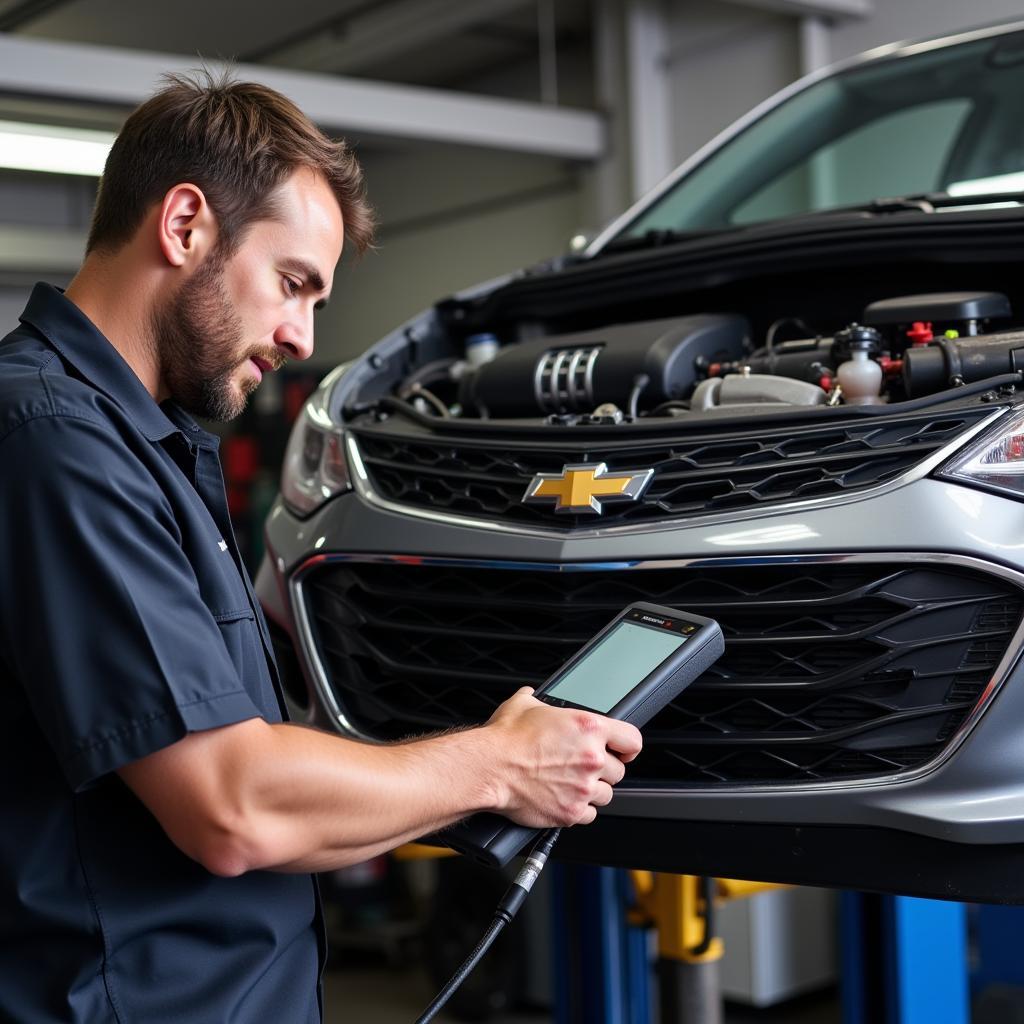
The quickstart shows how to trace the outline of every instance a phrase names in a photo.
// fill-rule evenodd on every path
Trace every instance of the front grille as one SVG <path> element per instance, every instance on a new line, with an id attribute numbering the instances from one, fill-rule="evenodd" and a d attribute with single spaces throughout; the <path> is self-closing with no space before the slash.
<path id="1" fill-rule="evenodd" d="M 419 564 L 328 562 L 311 571 L 304 590 L 316 641 L 328 678 L 354 727 L 375 738 L 394 739 L 446 726 L 482 721 L 520 685 L 538 685 L 630 601 L 646 600 L 715 617 L 726 635 L 726 655 L 647 726 L 645 750 L 629 773 L 630 785 L 797 784 L 899 774 L 921 766 L 939 755 L 980 699 L 1021 620 L 1024 602 L 1017 586 L 982 572 L 950 564 L 822 561 L 814 564 L 687 566 L 625 570 L 550 571 Z"/>
<path id="2" fill-rule="evenodd" d="M 431 435 L 392 433 L 387 425 L 352 430 L 375 491 L 383 498 L 406 506 L 495 521 L 566 529 L 679 518 L 772 506 L 787 502 L 848 494 L 885 483 L 905 473 L 992 414 L 991 406 L 972 409 L 887 417 L 834 420 L 825 425 L 800 425 L 766 430 L 763 418 L 748 430 L 702 428 L 701 432 L 680 432 L 670 439 L 638 445 L 580 444 L 569 427 L 559 433 L 565 441 L 513 445 L 482 439 L 447 441 Z M 567 464 L 603 463 L 613 472 L 654 468 L 653 481 L 639 501 L 609 505 L 602 515 L 556 513 L 553 508 L 521 504 L 529 483 L 536 473 L 560 473 Z"/>

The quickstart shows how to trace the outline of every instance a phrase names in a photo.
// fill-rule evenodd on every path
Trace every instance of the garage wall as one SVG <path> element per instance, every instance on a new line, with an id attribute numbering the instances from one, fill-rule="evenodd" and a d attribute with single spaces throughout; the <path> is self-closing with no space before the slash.
<path id="1" fill-rule="evenodd" d="M 666 53 L 673 112 L 673 157 L 678 164 L 746 111 L 799 76 L 798 19 L 708 0 L 671 0 L 668 13 L 669 35 Z"/>
<path id="2" fill-rule="evenodd" d="M 355 266 L 342 266 L 336 278 L 335 297 L 317 320 L 317 361 L 329 364 L 355 355 L 411 316 L 452 292 L 565 252 L 571 238 L 591 221 L 584 166 L 570 161 L 450 145 L 394 144 L 361 152 L 370 198 L 380 215 L 379 245 Z M 563 104 L 586 109 L 594 105 L 593 67 L 588 47 L 574 46 L 558 55 L 558 100 Z M 535 64 L 526 61 L 494 70 L 463 84 L 464 91 L 538 100 L 539 80 Z"/>
<path id="3" fill-rule="evenodd" d="M 15 327 L 33 283 L 40 278 L 62 287 L 68 283 L 83 251 L 95 192 L 95 183 L 93 179 L 0 171 L 0 337 Z"/>
<path id="4" fill-rule="evenodd" d="M 892 41 L 918 39 L 987 25 L 999 21 L 1024 18 L 1024 9 L 1018 0 L 973 0 L 968 4 L 954 0 L 875 0 L 873 15 L 863 19 L 853 19 L 836 24 L 829 33 L 833 59 L 837 60 Z"/>
<path id="5" fill-rule="evenodd" d="M 380 227 L 379 247 L 356 265 L 339 268 L 333 300 L 317 319 L 317 361 L 333 362 L 358 353 L 413 314 L 454 291 L 563 252 L 583 221 L 579 167 L 557 160 L 452 147 L 413 147 L 389 153 L 377 152 L 365 156 L 364 164 L 370 197 L 379 210 Z"/>

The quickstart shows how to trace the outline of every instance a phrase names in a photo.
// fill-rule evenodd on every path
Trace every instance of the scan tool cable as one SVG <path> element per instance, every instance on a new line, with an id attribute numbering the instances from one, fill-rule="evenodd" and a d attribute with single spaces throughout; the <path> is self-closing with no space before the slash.
<path id="1" fill-rule="evenodd" d="M 434 1019 L 437 1013 L 473 970 L 499 934 L 516 914 L 544 867 L 562 829 L 554 828 L 543 832 L 528 854 L 522 867 L 499 902 L 493 920 L 473 951 L 415 1023 L 426 1024 Z"/>
<path id="2" fill-rule="evenodd" d="M 641 728 L 724 654 L 725 643 L 721 627 L 714 620 L 675 608 L 636 601 L 628 605 L 533 693 L 536 699 L 549 705 L 600 714 Z M 521 905 L 544 866 L 561 830 L 546 830 L 537 839 L 537 831 L 492 813 L 481 812 L 453 825 L 442 837 L 445 844 L 483 863 L 502 867 L 530 843 L 534 843 L 525 863 L 499 904 L 493 920 L 478 946 L 416 1023 L 428 1023 L 472 970 Z M 615 664 L 615 672 L 602 671 L 601 665 Z"/>

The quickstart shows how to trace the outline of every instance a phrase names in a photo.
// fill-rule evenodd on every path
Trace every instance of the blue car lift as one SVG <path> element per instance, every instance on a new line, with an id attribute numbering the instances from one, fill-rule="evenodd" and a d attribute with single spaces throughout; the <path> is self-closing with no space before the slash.
<path id="1" fill-rule="evenodd" d="M 841 897 L 841 994 L 844 1024 L 970 1024 L 966 904 L 953 902 L 844 892 Z"/>
<path id="2" fill-rule="evenodd" d="M 714 906 L 724 900 L 753 895 L 777 885 L 606 868 L 555 864 L 553 923 L 556 986 L 554 1021 L 558 1024 L 652 1024 L 652 959 L 656 959 L 659 1024 L 722 1024 L 723 1008 L 718 965 L 725 949 L 714 931 Z"/>
<path id="3" fill-rule="evenodd" d="M 717 964 L 724 951 L 714 934 L 715 901 L 755 894 L 769 885 L 554 864 L 553 937 L 556 971 L 554 1024 L 652 1024 L 652 932 L 656 936 L 659 1024 L 721 1024 L 723 1013 Z M 841 899 L 841 993 L 843 1024 L 970 1024 L 966 908 L 959 903 L 843 892 Z"/>

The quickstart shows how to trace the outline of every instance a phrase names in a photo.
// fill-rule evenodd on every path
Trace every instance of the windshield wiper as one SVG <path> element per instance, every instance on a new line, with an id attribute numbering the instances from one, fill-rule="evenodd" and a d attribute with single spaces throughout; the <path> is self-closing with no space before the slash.
<path id="1" fill-rule="evenodd" d="M 604 246 L 599 255 L 648 249 L 733 232 L 779 227 L 808 220 L 852 215 L 866 217 L 906 212 L 934 213 L 938 210 L 993 206 L 999 207 L 1024 205 L 1024 191 L 1006 191 L 954 196 L 944 190 L 876 198 L 862 203 L 818 209 L 754 223 L 697 229 L 680 229 L 664 228 L 650 229 L 639 235 L 618 237 Z"/>
<path id="2" fill-rule="evenodd" d="M 1010 206 L 1024 204 L 1024 191 L 999 191 L 971 194 L 954 194 L 944 191 L 936 191 L 873 199 L 867 203 L 812 211 L 808 216 L 848 212 L 879 213 L 890 213 L 914 210 L 931 214 L 940 209 L 1002 205 Z"/>
<path id="3" fill-rule="evenodd" d="M 930 214 L 942 209 L 993 206 L 1016 206 L 1024 204 L 1024 192 L 1018 191 L 1013 192 L 1007 191 L 960 195 L 952 194 L 942 191 L 913 193 L 900 196 L 876 198 L 862 203 L 818 209 L 749 225 L 753 227 L 788 223 L 806 219 L 850 215 L 880 215 L 913 211 Z"/>
<path id="4" fill-rule="evenodd" d="M 719 236 L 734 231 L 742 230 L 742 226 L 724 226 L 693 229 L 677 229 L 665 228 L 649 229 L 642 234 L 631 236 L 620 236 L 607 243 L 597 255 L 641 250 L 694 240 L 710 236 Z"/>

